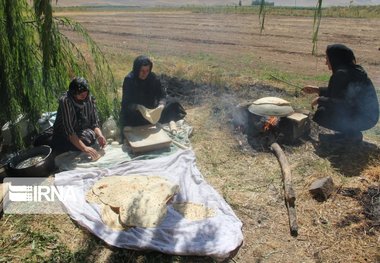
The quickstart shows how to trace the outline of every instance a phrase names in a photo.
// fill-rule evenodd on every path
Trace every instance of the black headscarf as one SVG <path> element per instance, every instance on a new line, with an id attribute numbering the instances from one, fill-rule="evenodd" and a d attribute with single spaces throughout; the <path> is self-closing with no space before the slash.
<path id="1" fill-rule="evenodd" d="M 146 66 L 150 66 L 150 74 L 152 71 L 153 65 L 152 61 L 146 56 L 142 55 L 140 56 L 139 56 L 134 60 L 133 67 L 133 75 L 135 79 L 138 79 L 139 75 L 139 74 L 141 67 Z"/>
<path id="2" fill-rule="evenodd" d="M 344 66 L 349 67 L 355 67 L 356 61 L 355 55 L 354 54 L 352 50 L 346 46 L 342 44 L 335 44 L 331 45 L 327 45 L 326 53 L 333 71 L 334 72 L 340 67 Z"/>

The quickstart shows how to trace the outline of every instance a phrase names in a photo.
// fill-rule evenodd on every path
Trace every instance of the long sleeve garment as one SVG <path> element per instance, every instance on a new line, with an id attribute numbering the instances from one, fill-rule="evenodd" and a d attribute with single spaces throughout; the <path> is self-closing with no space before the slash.
<path id="1" fill-rule="evenodd" d="M 94 142 L 96 136 L 94 130 L 95 128 L 99 128 L 99 121 L 94 98 L 90 94 L 83 102 L 78 102 L 71 96 L 67 93 L 59 99 L 59 103 L 56 120 L 53 127 L 53 133 L 52 146 L 55 151 L 59 153 L 71 150 L 79 150 L 69 141 L 69 136 L 76 135 L 87 145 L 89 145 Z"/>
<path id="2" fill-rule="evenodd" d="M 377 95 L 374 86 L 361 66 L 356 65 L 354 66 L 342 66 L 337 69 L 331 77 L 327 88 L 320 88 L 320 97 L 318 101 L 318 108 L 314 116 L 314 120 L 321 126 L 337 131 L 346 132 L 367 130 L 373 127 L 378 122 L 379 116 L 379 107 Z"/>
<path id="3" fill-rule="evenodd" d="M 160 81 L 152 71 L 145 80 L 141 80 L 135 77 L 133 71 L 125 77 L 123 85 L 123 93 L 121 107 L 120 121 L 122 126 L 135 126 L 149 124 L 143 117 L 136 107 L 138 104 L 150 109 L 156 108 L 160 103 L 165 104 L 166 94 L 162 86 Z"/>
<path id="4" fill-rule="evenodd" d="M 80 103 L 76 102 L 73 98 L 66 94 L 59 99 L 59 105 L 57 113 L 57 117 L 54 126 L 54 133 L 67 137 L 73 134 L 77 134 L 81 132 L 86 129 L 90 129 L 94 130 L 95 128 L 99 127 L 99 121 L 93 97 L 89 95 L 87 99 Z"/>

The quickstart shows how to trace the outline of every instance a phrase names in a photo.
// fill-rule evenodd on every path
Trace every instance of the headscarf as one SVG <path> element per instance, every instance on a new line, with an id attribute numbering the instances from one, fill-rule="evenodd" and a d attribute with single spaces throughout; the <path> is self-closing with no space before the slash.
<path id="1" fill-rule="evenodd" d="M 333 71 L 334 72 L 339 68 L 337 67 L 345 66 L 354 67 L 356 63 L 356 59 L 352 50 L 346 46 L 342 44 L 334 44 L 332 45 L 328 45 L 326 51 L 326 53 Z"/>
<path id="2" fill-rule="evenodd" d="M 70 82 L 69 86 L 69 90 L 68 92 L 70 96 L 74 97 L 74 96 L 86 91 L 89 91 L 89 85 L 87 81 L 87 80 L 82 77 L 76 77 Z"/>
<path id="3" fill-rule="evenodd" d="M 69 89 L 67 93 L 68 97 L 71 101 L 75 111 L 77 119 L 78 125 L 80 128 L 80 130 L 82 130 L 89 125 L 89 121 L 84 111 L 84 103 L 88 102 L 92 103 L 92 100 L 88 99 L 90 98 L 90 94 L 88 94 L 86 98 L 82 101 L 78 101 L 75 99 L 75 95 L 77 95 L 83 92 L 88 91 L 89 93 L 89 85 L 86 79 L 82 77 L 76 77 L 71 81 L 69 85 Z"/>
<path id="4" fill-rule="evenodd" d="M 133 74 L 135 79 L 138 79 L 141 67 L 146 66 L 150 66 L 150 72 L 152 72 L 153 65 L 152 61 L 146 56 L 142 55 L 140 56 L 139 56 L 134 60 L 133 67 Z"/>

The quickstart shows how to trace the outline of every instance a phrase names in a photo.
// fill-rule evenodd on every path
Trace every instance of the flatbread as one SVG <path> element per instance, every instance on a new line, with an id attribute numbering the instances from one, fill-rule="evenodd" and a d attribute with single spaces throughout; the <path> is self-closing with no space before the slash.
<path id="1" fill-rule="evenodd" d="M 163 105 L 159 105 L 157 108 L 153 109 L 149 109 L 142 105 L 138 105 L 137 108 L 145 119 L 147 120 L 152 124 L 156 124 L 159 120 L 161 116 L 162 110 L 163 112 L 164 107 Z"/>
<path id="2" fill-rule="evenodd" d="M 167 204 L 178 190 L 178 185 L 173 184 L 163 177 L 157 176 L 129 175 L 131 176 L 115 176 L 105 177 L 96 182 L 86 195 L 86 201 L 95 203 L 100 201 L 101 205 L 101 211 L 102 219 L 104 223 L 117 229 L 120 229 L 120 223 L 124 228 L 129 226 L 148 227 L 155 227 L 159 225 L 165 217 L 167 212 Z M 117 216 L 117 221 L 115 218 L 115 213 Z"/>
<path id="3" fill-rule="evenodd" d="M 92 191 L 98 196 L 99 196 L 107 192 L 109 188 L 112 184 L 114 184 L 118 183 L 121 177 L 117 176 L 111 176 L 107 177 L 104 177 L 97 181 L 92 187 Z"/>
<path id="4" fill-rule="evenodd" d="M 203 204 L 197 204 L 189 202 L 187 203 L 179 203 L 173 204 L 173 208 L 185 218 L 192 221 L 201 220 L 202 220 L 215 216 L 216 214 L 215 210 L 210 208 L 205 207 Z"/>
<path id="5" fill-rule="evenodd" d="M 120 214 L 119 218 L 122 225 L 126 226 L 149 227 L 156 227 L 162 222 L 166 215 L 167 211 L 167 207 L 166 202 L 157 199 L 157 190 L 152 193 L 148 192 L 143 193 L 141 192 L 134 195 L 127 199 L 123 206 L 120 207 Z"/>
<path id="6" fill-rule="evenodd" d="M 153 181 L 146 190 L 136 192 L 132 195 L 130 195 L 125 199 L 123 204 L 120 208 L 120 222 L 125 226 L 151 227 L 155 227 L 159 225 L 165 217 L 167 212 L 167 203 L 174 195 L 178 190 L 178 186 L 172 184 L 167 181 L 151 180 Z"/>
<path id="7" fill-rule="evenodd" d="M 281 106 L 290 106 L 290 102 L 287 101 L 281 98 L 275 97 L 263 97 L 253 102 L 253 104 L 258 105 L 269 104 Z"/>
<path id="8" fill-rule="evenodd" d="M 101 207 L 101 218 L 104 224 L 114 230 L 126 230 L 126 228 L 122 225 L 121 224 L 119 220 L 119 214 L 114 211 L 110 206 L 102 204 Z"/>
<path id="9" fill-rule="evenodd" d="M 91 188 L 89 191 L 87 191 L 85 198 L 85 200 L 89 203 L 102 204 L 102 203 L 99 198 L 93 191 Z"/>
<path id="10" fill-rule="evenodd" d="M 99 196 L 99 198 L 103 203 L 115 208 L 121 207 L 125 201 L 128 196 L 134 193 L 139 192 L 149 191 L 157 185 L 161 183 L 165 184 L 170 184 L 169 181 L 164 178 L 157 176 L 117 176 L 112 180 L 108 179 L 106 188 L 104 188 Z"/>

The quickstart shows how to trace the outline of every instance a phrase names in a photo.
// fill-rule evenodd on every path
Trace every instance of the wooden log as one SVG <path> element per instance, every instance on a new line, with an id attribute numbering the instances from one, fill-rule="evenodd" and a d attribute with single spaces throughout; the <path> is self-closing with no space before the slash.
<path id="1" fill-rule="evenodd" d="M 271 148 L 275 154 L 280 164 L 282 172 L 282 176 L 284 189 L 285 201 L 287 207 L 289 220 L 290 231 L 292 236 L 298 236 L 298 227 L 296 214 L 295 203 L 296 197 L 295 192 L 292 185 L 291 172 L 290 166 L 285 154 L 281 148 L 278 143 L 275 142 L 271 144 Z"/>

